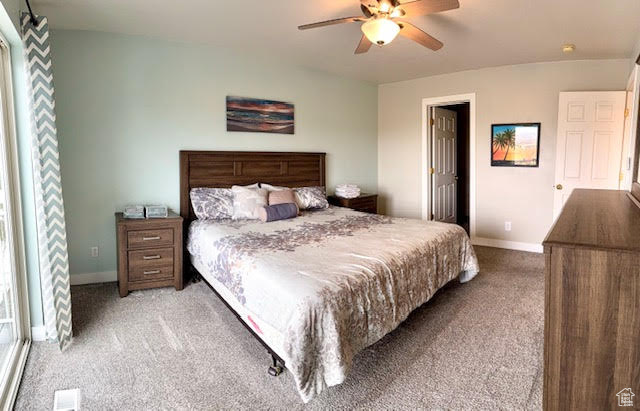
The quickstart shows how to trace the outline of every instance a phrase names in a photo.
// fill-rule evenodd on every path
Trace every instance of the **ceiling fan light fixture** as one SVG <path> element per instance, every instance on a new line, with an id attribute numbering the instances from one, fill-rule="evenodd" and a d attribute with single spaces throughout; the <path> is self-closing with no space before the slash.
<path id="1" fill-rule="evenodd" d="M 393 41 L 400 31 L 399 25 L 393 21 L 387 18 L 377 18 L 366 22 L 360 27 L 365 36 L 374 44 L 385 45 Z"/>

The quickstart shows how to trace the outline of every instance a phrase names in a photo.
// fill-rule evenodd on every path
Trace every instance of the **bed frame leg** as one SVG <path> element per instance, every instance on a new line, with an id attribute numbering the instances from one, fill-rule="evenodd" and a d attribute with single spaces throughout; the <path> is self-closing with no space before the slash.
<path id="1" fill-rule="evenodd" d="M 191 276 L 191 282 L 193 283 L 197 283 L 201 281 L 202 279 L 201 275 L 193 266 L 189 265 L 188 269 Z"/>
<path id="2" fill-rule="evenodd" d="M 272 360 L 272 364 L 269 368 L 268 370 L 268 374 L 275 377 L 279 376 L 283 371 L 283 368 L 279 363 L 276 357 L 271 353 L 270 353 Z"/>

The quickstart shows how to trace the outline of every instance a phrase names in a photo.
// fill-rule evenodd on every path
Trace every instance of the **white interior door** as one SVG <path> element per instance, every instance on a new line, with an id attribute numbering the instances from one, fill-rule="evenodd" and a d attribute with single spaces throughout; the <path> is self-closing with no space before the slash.
<path id="1" fill-rule="evenodd" d="M 622 148 L 625 101 L 625 91 L 613 92 L 561 92 L 559 98 L 559 106 L 557 139 L 554 206 L 554 220 L 558 215 L 574 188 L 619 189 Z"/>
<path id="2" fill-rule="evenodd" d="M 437 107 L 433 109 L 433 123 L 432 127 L 433 145 L 433 157 L 432 161 L 434 172 L 433 183 L 433 208 L 434 220 L 451 223 L 456 223 L 457 217 L 457 161 L 456 157 L 457 137 L 457 113 L 453 111 Z"/>

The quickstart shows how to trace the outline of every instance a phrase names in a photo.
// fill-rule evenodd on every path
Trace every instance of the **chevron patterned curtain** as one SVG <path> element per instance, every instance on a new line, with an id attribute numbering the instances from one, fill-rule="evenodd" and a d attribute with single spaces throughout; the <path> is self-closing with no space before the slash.
<path id="1" fill-rule="evenodd" d="M 53 79 L 49 41 L 49 29 L 46 17 L 39 16 L 37 27 L 32 24 L 29 14 L 23 13 L 21 17 L 21 27 L 28 70 L 28 82 L 31 89 L 32 119 L 32 159 L 35 191 L 40 273 L 45 327 L 48 340 L 57 342 L 63 351 L 71 342 L 72 336 L 71 307 L 66 231 L 62 193 L 57 136 Z"/>

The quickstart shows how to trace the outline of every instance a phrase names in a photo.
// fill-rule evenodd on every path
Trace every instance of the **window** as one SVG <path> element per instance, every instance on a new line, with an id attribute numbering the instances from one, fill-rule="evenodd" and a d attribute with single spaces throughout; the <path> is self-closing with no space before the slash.
<path id="1" fill-rule="evenodd" d="M 30 343 L 30 337 L 26 288 L 26 280 L 21 211 L 20 206 L 18 169 L 17 164 L 17 147 L 14 118 L 10 57 L 7 41 L 0 34 L 0 404 L 10 407 L 18 387 L 19 379 Z"/>

